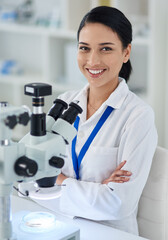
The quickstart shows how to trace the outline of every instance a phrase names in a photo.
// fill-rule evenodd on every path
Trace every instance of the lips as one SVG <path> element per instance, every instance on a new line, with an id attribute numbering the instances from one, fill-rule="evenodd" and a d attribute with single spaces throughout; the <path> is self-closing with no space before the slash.
<path id="1" fill-rule="evenodd" d="M 92 78 L 97 78 L 101 76 L 105 71 L 107 69 L 90 69 L 86 68 L 89 74 Z"/>

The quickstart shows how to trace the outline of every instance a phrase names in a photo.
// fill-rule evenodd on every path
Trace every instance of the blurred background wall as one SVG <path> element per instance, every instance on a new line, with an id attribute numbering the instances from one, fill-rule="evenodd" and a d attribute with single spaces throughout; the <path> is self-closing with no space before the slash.
<path id="1" fill-rule="evenodd" d="M 76 33 L 79 24 L 85 13 L 95 6 L 106 5 L 116 7 L 124 12 L 133 25 L 133 37 L 131 58 L 133 69 L 133 73 L 129 82 L 130 89 L 142 98 L 146 102 L 150 104 L 154 110 L 155 114 L 156 124 L 159 136 L 159 145 L 168 148 L 168 96 L 167 98 L 168 87 L 168 4 L 166 0 L 83 0 L 0 0 L 0 101 L 7 101 L 11 104 L 19 106 L 22 105 L 27 105 L 31 107 L 31 101 L 28 97 L 24 95 L 24 85 L 31 82 L 46 82 L 51 84 L 53 88 L 53 95 L 46 98 L 45 111 L 48 111 L 53 101 L 59 94 L 68 90 L 82 88 L 86 83 L 86 81 L 80 72 L 78 68 L 76 60 L 77 48 Z M 18 140 L 29 130 L 29 126 L 25 128 L 17 126 L 13 138 Z"/>

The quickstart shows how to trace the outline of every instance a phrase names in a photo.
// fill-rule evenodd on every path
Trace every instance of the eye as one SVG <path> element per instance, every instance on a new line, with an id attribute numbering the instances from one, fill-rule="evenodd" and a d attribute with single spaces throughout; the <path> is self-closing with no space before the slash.
<path id="1" fill-rule="evenodd" d="M 107 51 L 112 51 L 112 48 L 108 47 L 104 47 L 100 50 Z"/>
<path id="2" fill-rule="evenodd" d="M 89 49 L 89 48 L 85 46 L 81 46 L 80 45 L 79 50 L 84 51 L 88 51 Z"/>

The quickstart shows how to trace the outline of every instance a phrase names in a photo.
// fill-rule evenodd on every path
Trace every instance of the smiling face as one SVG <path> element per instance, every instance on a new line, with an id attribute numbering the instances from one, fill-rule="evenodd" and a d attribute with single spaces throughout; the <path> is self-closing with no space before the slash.
<path id="1" fill-rule="evenodd" d="M 123 64 L 127 62 L 129 58 L 131 49 L 130 43 L 127 48 L 123 49 L 122 43 L 117 34 L 117 33 L 113 32 L 111 28 L 99 23 L 87 23 L 80 31 L 78 47 L 78 56 L 77 58 L 79 67 L 81 71 L 87 79 L 91 87 L 101 87 L 103 86 L 109 88 L 115 89 L 118 84 L 118 79 L 119 73 Z"/>

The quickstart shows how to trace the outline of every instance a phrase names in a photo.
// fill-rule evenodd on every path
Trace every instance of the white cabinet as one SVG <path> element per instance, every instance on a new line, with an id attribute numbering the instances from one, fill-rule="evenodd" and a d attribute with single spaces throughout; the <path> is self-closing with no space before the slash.
<path id="1" fill-rule="evenodd" d="M 4 24 L 0 23 L 0 40 L 1 44 L 0 49 L 0 60 L 13 59 L 20 63 L 23 69 L 23 74 L 17 75 L 13 75 L 9 74 L 0 76 L 0 101 L 7 101 L 11 104 L 19 106 L 22 104 L 31 105 L 31 99 L 26 98 L 24 95 L 24 84 L 32 82 L 46 82 L 52 84 L 53 88 L 53 93 L 52 97 L 46 97 L 47 100 L 45 110 L 49 109 L 57 95 L 69 89 L 76 88 L 80 88 L 84 82 L 80 79 L 78 79 L 78 84 L 73 84 L 69 82 L 66 73 L 70 67 L 69 65 L 75 62 L 75 54 L 69 63 L 66 63 L 65 59 L 68 51 L 66 50 L 69 45 L 76 45 L 76 33 L 71 30 L 58 30 L 42 28 L 38 28 L 34 26 L 26 26 L 14 24 Z M 72 71 L 79 76 L 78 69 L 76 65 L 76 71 L 73 67 Z M 77 83 L 77 78 L 75 82 Z"/>
<path id="2" fill-rule="evenodd" d="M 80 89 L 86 82 L 82 76 L 77 66 L 76 57 L 77 50 L 76 31 L 79 23 L 84 14 L 90 9 L 90 4 L 89 0 L 82 1 L 76 0 L 58 0 L 61 4 L 61 17 L 62 21 L 61 28 L 38 26 L 31 24 L 26 24 L 14 22 L 6 22 L 0 21 L 0 62 L 7 60 L 13 60 L 20 64 L 23 73 L 19 74 L 0 74 L 0 101 L 7 101 L 11 104 L 18 106 L 23 105 L 27 105 L 31 108 L 31 98 L 24 95 L 24 85 L 31 82 L 45 82 L 52 85 L 53 95 L 45 98 L 45 113 L 52 105 L 52 103 L 60 93 L 72 89 Z M 56 5 L 57 0 L 52 0 L 44 1 L 34 0 L 36 11 L 39 14 L 50 13 L 51 11 Z M 28 127 L 26 128 L 17 127 L 16 131 L 14 131 L 14 137 L 18 139 L 28 131 Z M 12 5 L 12 1 L 7 1 Z M 5 0 L 1 2 L 5 4 Z M 21 128 L 21 132 L 17 130 Z M 72 50 L 74 51 L 72 55 Z"/>
<path id="3" fill-rule="evenodd" d="M 66 89 L 65 85 L 60 85 L 65 82 L 67 86 L 69 81 L 66 81 L 66 69 L 70 67 L 65 65 L 65 60 L 67 56 L 68 52 L 68 47 L 73 44 L 77 49 L 76 35 L 76 31 L 72 30 L 72 28 L 75 28 L 77 24 L 72 25 L 72 12 L 65 10 L 66 14 L 65 13 L 66 19 L 69 15 L 69 22 L 64 20 L 63 24 L 64 28 L 59 29 L 53 28 L 39 27 L 31 25 L 18 24 L 12 23 L 0 23 L 0 40 L 1 44 L 0 49 L 0 60 L 6 60 L 10 59 L 15 60 L 20 63 L 24 70 L 24 74 L 16 77 L 19 79 L 26 79 L 30 78 L 30 81 L 34 81 L 36 79 L 40 81 L 45 81 L 50 82 L 54 84 L 58 83 L 58 91 Z M 81 18 L 75 16 L 76 22 L 79 22 L 83 15 L 83 11 L 81 11 Z M 65 3 L 69 3 L 69 1 L 63 1 L 63 6 L 68 7 Z M 79 2 L 77 0 L 70 2 L 75 3 Z M 75 61 L 75 60 L 73 55 L 71 61 Z"/>

